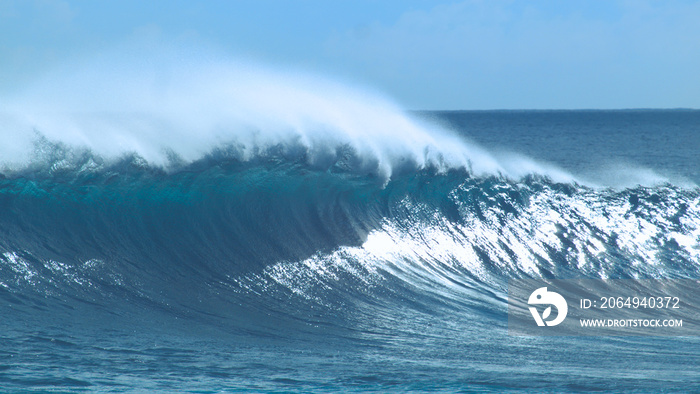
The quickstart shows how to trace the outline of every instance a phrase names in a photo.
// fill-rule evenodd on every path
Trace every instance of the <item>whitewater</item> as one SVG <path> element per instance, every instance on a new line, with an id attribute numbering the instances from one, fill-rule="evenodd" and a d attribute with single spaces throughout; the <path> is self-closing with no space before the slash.
<path id="1" fill-rule="evenodd" d="M 290 72 L 204 53 L 125 53 L 120 51 L 66 65 L 2 101 L 0 116 L 0 308 L 1 314 L 0 382 L 6 390 L 375 391 L 468 390 L 486 392 L 523 391 L 657 391 L 672 387 L 699 390 L 700 374 L 688 366 L 700 363 L 697 338 L 632 338 L 522 337 L 507 335 L 507 283 L 510 278 L 662 278 L 697 279 L 700 274 L 700 190 L 696 184 L 698 168 L 686 149 L 697 141 L 683 141 L 657 158 L 604 170 L 580 158 L 592 155 L 601 126 L 638 141 L 659 132 L 697 134 L 698 111 L 480 112 L 476 113 L 406 112 L 380 93 L 298 71 Z M 554 141 L 572 125 L 587 144 L 561 145 L 566 154 L 559 158 L 544 141 Z M 626 158 L 650 157 L 640 149 Z"/>

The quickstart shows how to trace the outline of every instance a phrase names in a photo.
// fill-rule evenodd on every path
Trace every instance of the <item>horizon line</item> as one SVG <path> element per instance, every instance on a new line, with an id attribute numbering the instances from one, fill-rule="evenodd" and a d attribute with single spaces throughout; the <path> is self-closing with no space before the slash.
<path id="1" fill-rule="evenodd" d="M 518 109 L 502 108 L 478 109 L 406 109 L 407 112 L 632 112 L 636 111 L 640 112 L 649 111 L 700 111 L 700 108 L 678 107 L 661 107 L 657 108 L 647 107 L 641 107 L 637 108 L 556 108 L 522 108 Z"/>

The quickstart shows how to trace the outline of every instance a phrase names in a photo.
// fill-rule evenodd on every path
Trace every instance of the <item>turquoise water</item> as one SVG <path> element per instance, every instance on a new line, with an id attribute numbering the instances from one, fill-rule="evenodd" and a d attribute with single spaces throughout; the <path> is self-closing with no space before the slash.
<path id="1" fill-rule="evenodd" d="M 277 147 L 245 161 L 223 149 L 170 170 L 146 165 L 134 155 L 110 162 L 89 151 L 74 152 L 48 140 L 38 142 L 40 148 L 54 153 L 23 169 L 7 172 L 0 182 L 0 386 L 5 391 L 274 391 L 358 391 L 575 392 L 608 391 L 625 392 L 700 391 L 700 339 L 688 337 L 521 337 L 507 335 L 507 280 L 511 278 L 700 277 L 700 191 L 697 187 L 700 111 L 493 111 L 425 113 L 505 161 L 523 156 L 536 162 L 525 175 L 485 174 L 470 168 L 409 167 L 394 172 L 389 180 L 368 171 L 348 146 L 326 161 L 310 163 L 309 152 Z"/>

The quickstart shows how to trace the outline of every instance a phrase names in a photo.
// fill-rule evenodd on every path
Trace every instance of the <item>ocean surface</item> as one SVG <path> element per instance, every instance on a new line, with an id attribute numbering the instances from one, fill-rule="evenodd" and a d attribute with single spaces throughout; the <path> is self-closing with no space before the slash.
<path id="1" fill-rule="evenodd" d="M 509 278 L 700 278 L 700 110 L 395 112 L 372 108 L 324 117 L 245 121 L 245 134 L 221 132 L 230 122 L 217 111 L 205 134 L 167 127 L 184 124 L 179 112 L 115 120 L 112 115 L 86 118 L 23 118 L 5 115 L 3 138 L 15 140 L 11 128 L 31 124 L 29 153 L 4 158 L 0 190 L 0 391 L 115 392 L 147 391 L 360 392 L 700 392 L 700 337 L 526 337 L 507 334 L 507 283 Z M 55 127 L 63 122 L 96 130 L 88 139 Z M 157 133 L 141 132 L 151 126 L 165 129 Z M 116 131 L 136 127 L 138 134 Z"/>

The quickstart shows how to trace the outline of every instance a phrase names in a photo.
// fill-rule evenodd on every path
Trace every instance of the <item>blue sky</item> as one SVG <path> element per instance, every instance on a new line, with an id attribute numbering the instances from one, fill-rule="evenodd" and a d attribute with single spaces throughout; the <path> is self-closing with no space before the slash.
<path id="1" fill-rule="evenodd" d="M 110 48 L 130 43 L 208 46 L 235 58 L 250 59 L 282 69 L 303 70 L 382 91 L 408 109 L 641 108 L 700 107 L 700 1 L 619 1 L 611 0 L 511 1 L 491 0 L 473 1 L 377 0 L 332 1 L 312 0 L 145 1 L 119 0 L 90 1 L 28 0 L 0 0 L 0 89 L 5 92 L 20 90 L 37 76 L 76 58 L 86 58 Z"/>

